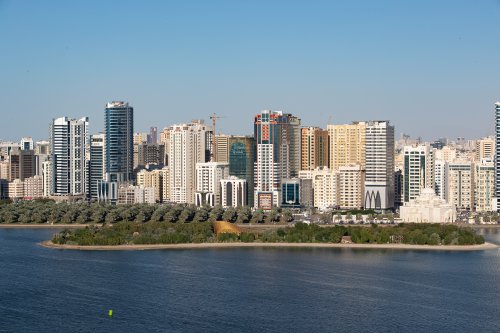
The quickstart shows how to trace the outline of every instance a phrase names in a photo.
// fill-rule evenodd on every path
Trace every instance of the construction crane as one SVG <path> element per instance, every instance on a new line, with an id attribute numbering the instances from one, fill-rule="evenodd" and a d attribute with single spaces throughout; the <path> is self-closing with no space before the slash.
<path id="1" fill-rule="evenodd" d="M 211 113 L 213 114 L 209 117 L 212 121 L 212 129 L 213 133 L 212 137 L 211 144 L 210 161 L 213 162 L 216 155 L 216 141 L 215 143 L 216 137 L 216 120 L 218 119 L 225 118 L 225 116 L 217 116 L 216 113 Z"/>

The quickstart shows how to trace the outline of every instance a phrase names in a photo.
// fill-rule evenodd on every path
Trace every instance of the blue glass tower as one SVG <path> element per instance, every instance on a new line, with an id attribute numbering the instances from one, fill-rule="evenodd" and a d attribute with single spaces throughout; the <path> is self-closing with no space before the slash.
<path id="1" fill-rule="evenodd" d="M 114 101 L 107 104 L 105 110 L 105 123 L 106 175 L 107 181 L 116 182 L 127 182 L 133 180 L 133 108 L 123 101 Z"/>

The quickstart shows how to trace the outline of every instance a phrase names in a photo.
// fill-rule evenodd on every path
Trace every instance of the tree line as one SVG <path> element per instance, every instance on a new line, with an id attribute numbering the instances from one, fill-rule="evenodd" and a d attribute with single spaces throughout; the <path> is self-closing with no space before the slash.
<path id="1" fill-rule="evenodd" d="M 292 211 L 288 209 L 274 209 L 269 212 L 258 210 L 253 211 L 250 207 L 229 208 L 225 209 L 221 206 L 209 207 L 210 206 L 198 207 L 193 205 L 175 204 L 153 204 L 113 205 L 96 203 L 78 202 L 74 203 L 58 202 L 47 199 L 28 201 L 21 201 L 13 203 L 7 202 L 0 203 L 0 223 L 12 223 L 35 224 L 43 223 L 62 224 L 72 224 L 113 223 L 122 221 L 187 223 L 192 222 L 200 222 L 224 220 L 233 223 L 285 223 L 293 221 Z"/>
<path id="2" fill-rule="evenodd" d="M 431 224 L 403 224 L 395 226 L 380 227 L 375 224 L 371 227 L 355 226 L 344 226 L 322 227 L 312 224 L 297 223 L 293 226 L 261 231 L 244 231 L 239 235 L 232 233 L 223 233 L 218 235 L 214 233 L 213 223 L 188 223 L 154 222 L 144 223 L 125 221 L 112 224 L 106 224 L 102 226 L 91 225 L 81 229 L 71 230 L 67 229 L 55 235 L 52 241 L 58 244 L 89 245 L 161 244 L 200 243 L 229 242 L 255 242 L 278 243 L 282 242 L 293 243 L 340 243 L 344 236 L 350 236 L 353 243 L 362 244 L 381 244 L 396 243 L 426 245 L 471 245 L 484 243 L 484 238 L 476 234 L 473 229 L 453 225 Z"/>

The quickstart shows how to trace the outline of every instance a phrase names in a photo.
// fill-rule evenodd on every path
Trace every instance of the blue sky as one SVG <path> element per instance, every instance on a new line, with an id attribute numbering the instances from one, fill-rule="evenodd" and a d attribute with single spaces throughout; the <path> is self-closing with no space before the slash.
<path id="1" fill-rule="evenodd" d="M 226 117 L 218 121 L 218 129 L 229 134 L 252 134 L 252 117 L 262 109 L 282 110 L 300 116 L 304 125 L 325 126 L 329 123 L 348 123 L 354 120 L 389 119 L 395 125 L 398 136 L 401 132 L 426 139 L 461 136 L 475 138 L 493 133 L 493 104 L 500 99 L 500 0 L 459 1 L 319 1 L 188 1 L 0 1 L 0 139 L 16 140 L 30 135 L 37 139 L 47 138 L 50 119 L 61 116 L 90 117 L 91 133 L 103 130 L 103 105 L 110 100 L 127 100 L 135 107 L 135 130 L 144 132 L 151 126 L 163 127 L 197 118 L 207 119 L 213 111 Z"/>

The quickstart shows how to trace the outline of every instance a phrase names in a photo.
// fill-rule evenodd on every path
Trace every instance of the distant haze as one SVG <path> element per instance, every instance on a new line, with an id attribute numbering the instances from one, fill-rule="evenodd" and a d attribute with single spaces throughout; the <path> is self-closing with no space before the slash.
<path id="1" fill-rule="evenodd" d="M 371 119 L 389 120 L 395 125 L 398 137 L 401 132 L 428 140 L 443 137 L 477 138 L 493 133 L 494 103 L 500 99 L 500 52 L 500 1 L 289 1 L 78 1 L 0 1 L 0 139 L 18 140 L 23 136 L 33 136 L 36 140 L 48 137 L 48 125 L 53 117 L 67 116 L 78 118 L 88 115 L 92 133 L 103 130 L 104 103 L 114 100 L 126 100 L 135 108 L 135 131 L 147 131 L 150 126 L 162 127 L 201 118 L 207 121 L 213 112 L 225 117 L 218 120 L 217 131 L 232 134 L 252 134 L 253 116 L 263 109 L 282 110 L 299 116 L 304 124 L 325 127 L 329 122 L 338 124 Z"/>

